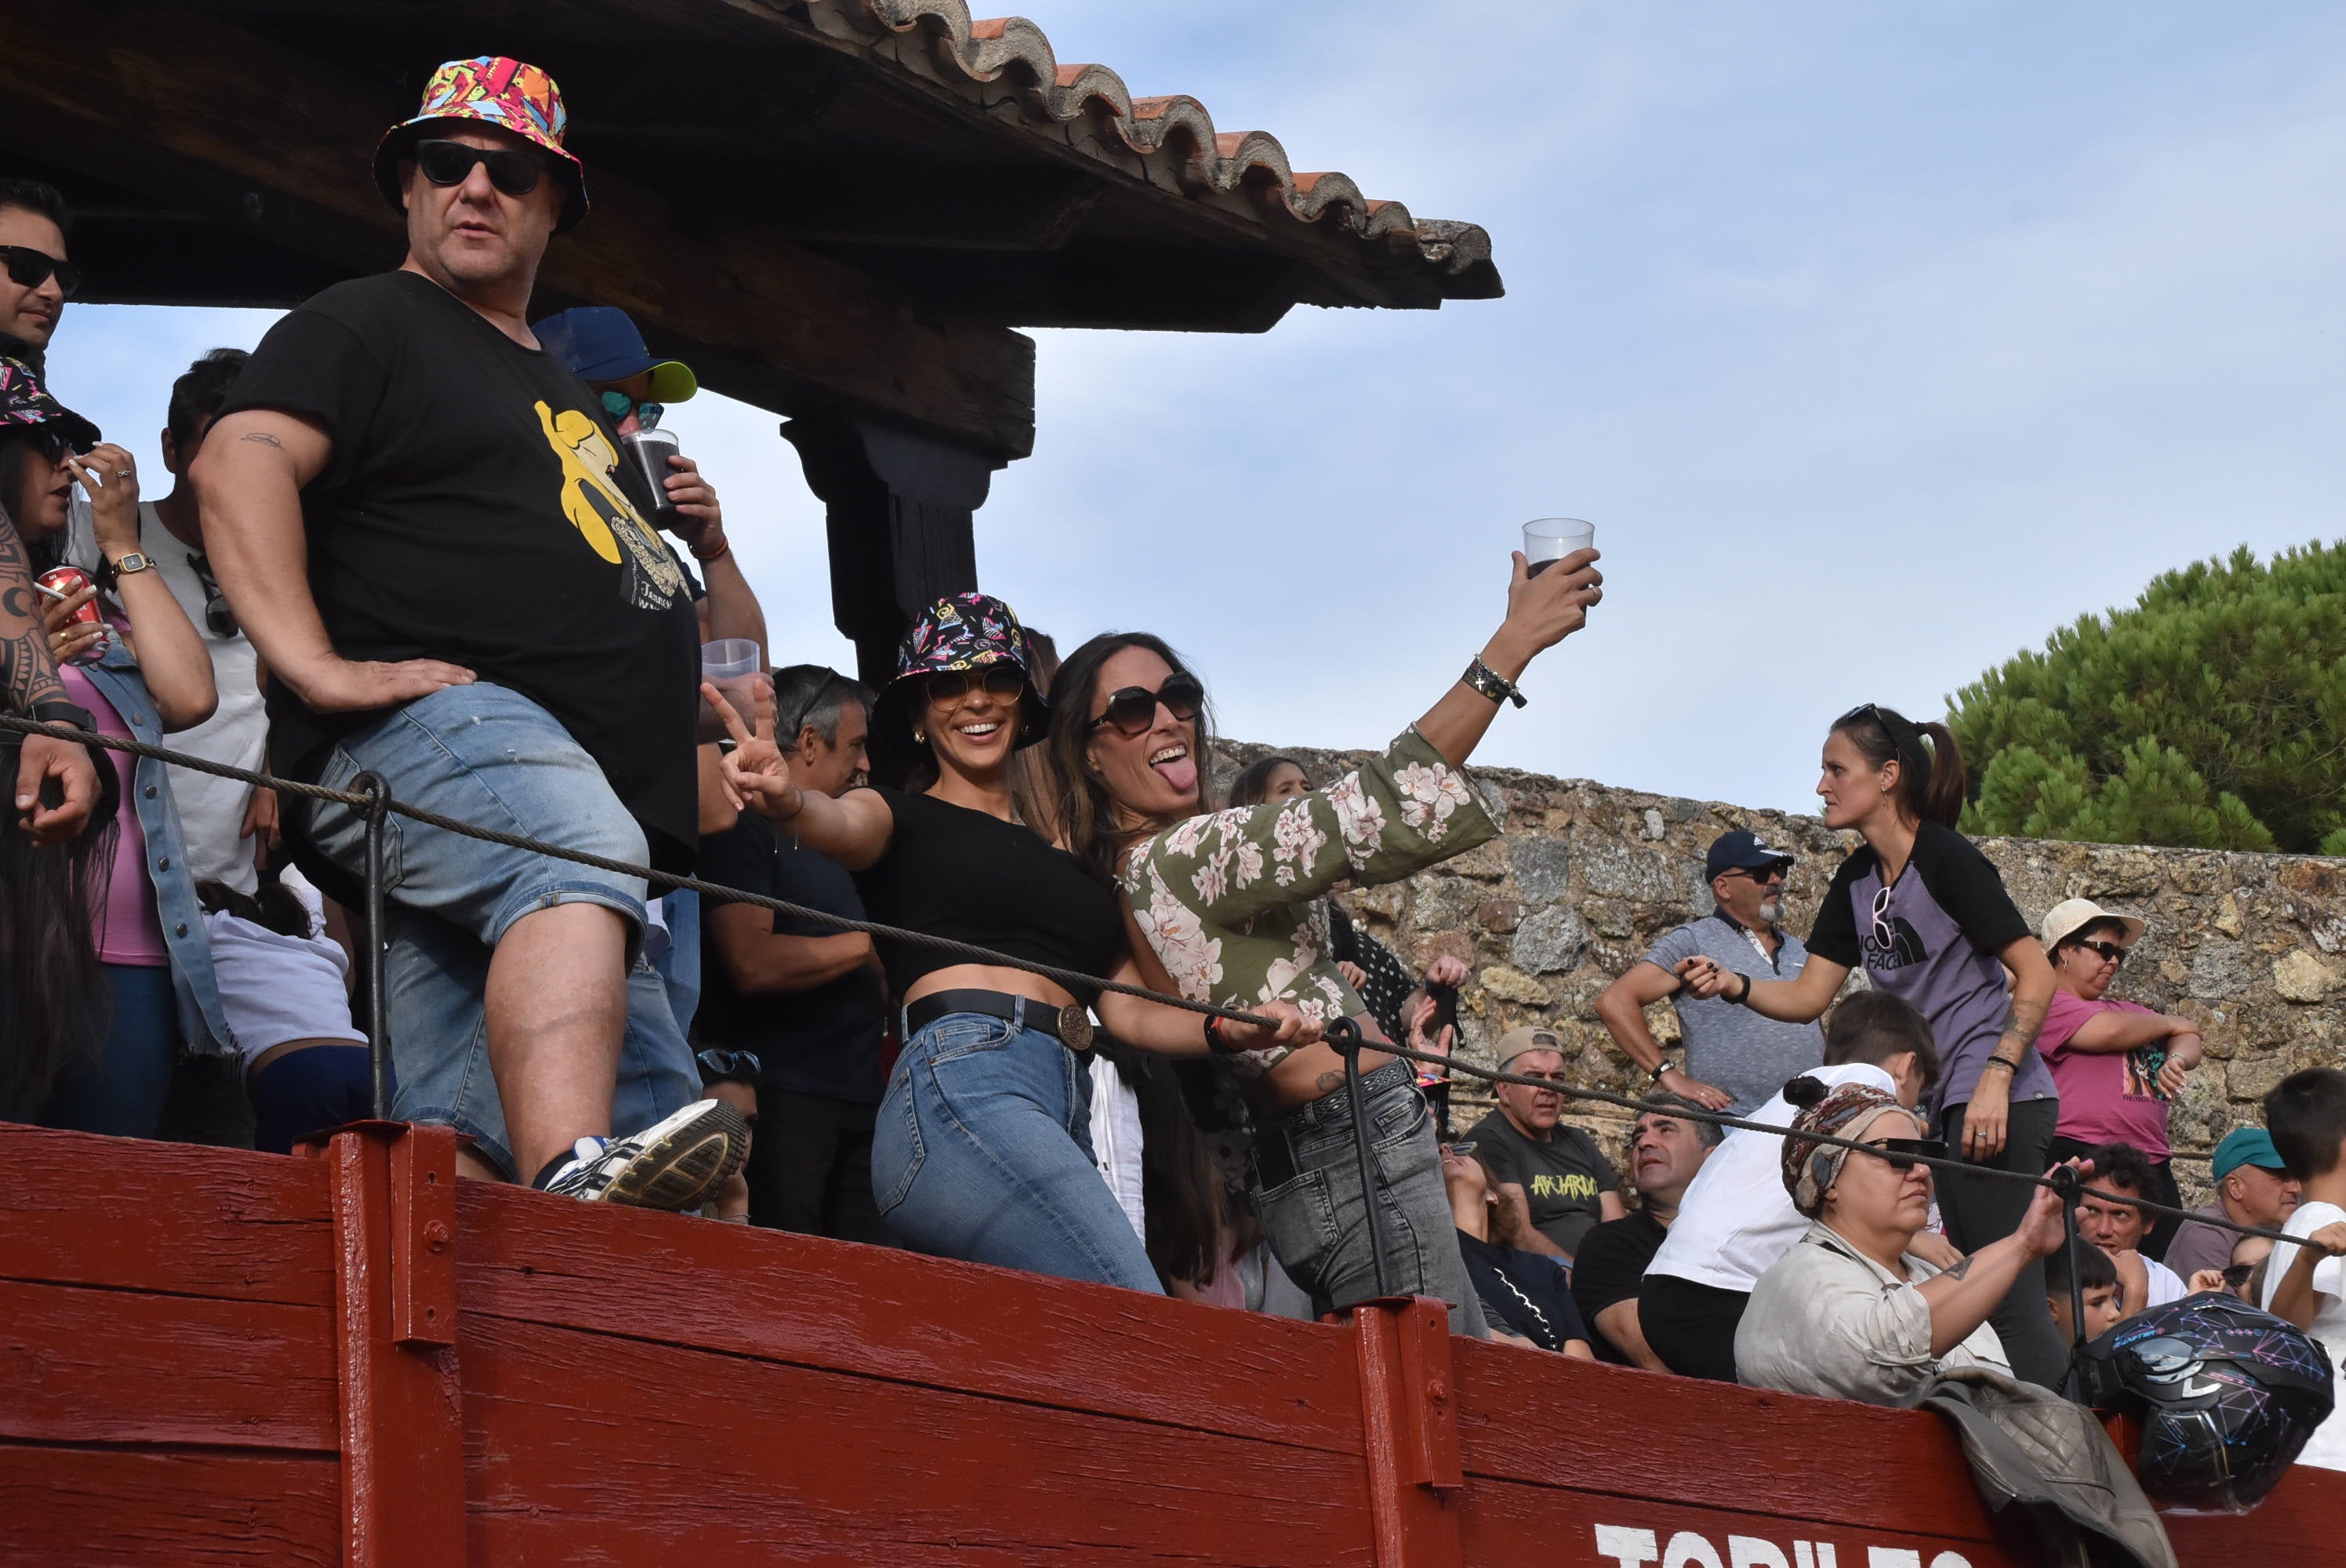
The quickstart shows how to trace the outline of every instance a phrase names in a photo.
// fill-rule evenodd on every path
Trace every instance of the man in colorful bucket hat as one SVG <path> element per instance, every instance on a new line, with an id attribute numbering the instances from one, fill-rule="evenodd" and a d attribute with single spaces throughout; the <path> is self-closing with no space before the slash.
<path id="1" fill-rule="evenodd" d="M 405 216 L 407 249 L 399 270 L 330 287 L 272 327 L 223 403 L 191 473 L 218 580 L 270 672 L 272 759 L 293 777 L 342 789 L 373 772 L 398 799 L 514 834 L 666 871 L 689 871 L 698 841 L 695 749 L 699 637 L 684 572 L 648 522 L 655 497 L 626 463 L 600 401 L 533 336 L 525 314 L 547 241 L 586 215 L 584 174 L 562 144 L 567 119 L 556 85 L 536 66 L 484 56 L 441 66 L 416 116 L 393 127 L 375 152 L 375 181 Z M 399 1087 L 395 1115 L 458 1127 L 469 1175 L 516 1178 L 584 1199 L 668 1207 L 696 1206 L 740 1166 L 747 1129 L 729 1105 L 698 1099 L 698 1074 L 658 975 L 642 958 L 647 881 L 446 833 L 393 818 L 386 985 Z M 287 811 L 286 839 L 311 878 L 347 904 L 361 897 L 366 858 L 360 814 L 328 802 Z"/>

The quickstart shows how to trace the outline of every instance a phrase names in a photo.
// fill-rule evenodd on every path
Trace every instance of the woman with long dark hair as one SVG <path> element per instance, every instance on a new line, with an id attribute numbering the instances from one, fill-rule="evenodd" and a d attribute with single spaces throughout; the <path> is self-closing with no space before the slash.
<path id="1" fill-rule="evenodd" d="M 1499 831 L 1460 769 L 1533 657 L 1580 627 L 1601 593 L 1594 552 L 1583 552 L 1535 578 L 1515 555 L 1505 620 L 1462 677 L 1383 756 L 1315 792 L 1205 816 L 1201 781 L 1212 738 L 1203 685 L 1162 639 L 1136 632 L 1096 636 L 1069 657 L 1056 679 L 1049 759 L 1060 789 L 1059 818 L 1069 846 L 1117 877 L 1153 970 L 1190 999 L 1251 1010 L 1290 1003 L 1315 1022 L 1351 1017 L 1373 1045 L 1387 1036 L 1331 957 L 1323 897 L 1338 884 L 1394 881 L 1484 842 Z M 1261 1049 L 1209 1021 L 1203 1038 L 1247 1084 L 1255 1123 L 1254 1189 L 1266 1236 L 1283 1268 L 1321 1312 L 1349 1307 L 1385 1292 L 1433 1294 L 1451 1304 L 1454 1328 L 1479 1336 L 1484 1325 L 1459 1254 L 1439 1168 L 1432 1117 L 1408 1063 L 1371 1048 L 1361 1053 L 1362 1104 L 1354 1107 L 1341 1057 L 1328 1045 L 1280 1042 Z M 1365 1117 L 1375 1153 L 1378 1193 L 1363 1192 L 1353 1146 L 1354 1116 Z M 1367 1222 L 1375 1214 L 1393 1278 L 1379 1283 Z"/>
<path id="2" fill-rule="evenodd" d="M 64 565 L 69 493 L 77 481 L 88 493 L 99 561 L 81 565 L 113 588 L 102 596 L 95 584 L 46 606 L 46 626 L 69 703 L 89 713 L 95 731 L 153 742 L 209 718 L 216 698 L 209 661 L 199 636 L 151 565 L 139 554 L 136 474 L 128 453 L 100 442 L 97 428 L 56 402 L 22 361 L 0 361 L 0 494 L 36 574 Z M 233 1050 L 218 996 L 164 764 L 108 751 L 117 796 L 134 808 L 119 815 L 104 879 L 87 879 L 87 901 L 50 910 L 77 909 L 99 960 L 106 1019 L 101 1029 L 84 1020 L 67 1023 L 67 1037 L 97 1035 L 97 1046 L 50 1062 L 48 1084 L 34 1120 L 83 1131 L 146 1137 L 155 1131 L 182 1044 L 224 1055 Z M 74 612 L 94 602 L 101 613 L 97 622 L 75 622 Z M 78 943 L 51 936 L 70 948 L 66 968 L 78 968 Z M 27 940 L 20 926 L 7 935 L 12 946 Z"/>
<path id="3" fill-rule="evenodd" d="M 1025 630 L 1006 604 L 972 592 L 941 600 L 917 619 L 900 647 L 898 673 L 875 703 L 872 737 L 875 765 L 911 762 L 905 789 L 882 785 L 833 798 L 795 787 L 766 723 L 752 734 L 711 686 L 703 688 L 738 742 L 724 762 L 725 779 L 741 802 L 787 825 L 799 842 L 857 871 L 865 906 L 875 921 L 947 938 L 1049 966 L 1138 983 L 1116 893 L 1094 869 L 1025 824 L 1015 804 L 1013 755 L 1048 722 Z M 1088 1134 L 1090 1004 L 1109 1032 L 1127 1044 L 1168 1054 L 1203 1054 L 1193 1015 L 1119 993 L 1080 994 L 1024 969 L 971 962 L 923 944 L 882 939 L 878 949 L 903 1013 L 904 1045 L 885 1089 L 872 1154 L 873 1195 L 892 1232 L 921 1251 L 1155 1292 L 1162 1288 L 1142 1241 L 1094 1166 Z M 1237 1029 L 1248 1044 L 1270 1045 L 1315 1036 L 1291 1008 L 1277 1030 Z"/>
<path id="4" fill-rule="evenodd" d="M 1825 896 L 1809 942 L 1810 963 L 1794 981 L 1755 981 L 1698 956 L 1680 963 L 1678 973 L 1696 997 L 1720 996 L 1781 1022 L 1808 1022 L 1823 1014 L 1851 971 L 1862 963 L 1872 984 L 1910 1001 L 1928 1020 L 1943 1064 L 1933 1095 L 1942 1135 L 1960 1156 L 1980 1166 L 2037 1176 L 2049 1166 L 2059 1106 L 2053 1077 L 2033 1047 L 2054 991 L 2054 975 L 2029 924 L 2014 904 L 1994 866 L 1955 828 L 1965 797 L 1965 768 L 1954 737 L 1942 723 L 1915 724 L 1891 709 L 1868 703 L 1837 718 L 1825 741 L 1819 786 L 1827 827 L 1858 831 L 1864 842 L 1842 862 Z M 1949 1173 L 1938 1190 L 1948 1240 L 1969 1254 L 2013 1233 L 2027 1213 L 2033 1189 L 2022 1184 Z M 2044 1311 L 2042 1267 L 2028 1261 L 1993 1319 L 2017 1375 L 2049 1388 L 2059 1382 L 2068 1357 Z"/>

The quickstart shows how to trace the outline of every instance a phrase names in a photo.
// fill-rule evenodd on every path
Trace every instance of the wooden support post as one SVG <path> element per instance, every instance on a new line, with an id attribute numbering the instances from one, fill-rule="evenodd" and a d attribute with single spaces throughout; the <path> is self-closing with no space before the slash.
<path id="1" fill-rule="evenodd" d="M 461 1565 L 466 1558 L 466 1523 L 461 1393 L 455 1349 L 455 1136 L 449 1127 L 369 1122 L 338 1131 L 325 1147 L 335 1231 L 345 1568 L 411 1568 L 414 1564 Z"/>
<path id="2" fill-rule="evenodd" d="M 986 495 L 998 459 L 882 426 L 843 419 L 801 419 L 784 423 L 780 433 L 797 448 L 811 488 L 826 504 L 835 624 L 857 647 L 860 678 L 876 688 L 893 677 L 896 644 L 910 618 L 942 596 L 977 588 L 973 515 Z"/>
<path id="3" fill-rule="evenodd" d="M 1461 1568 L 1460 1521 L 1444 1496 L 1464 1485 L 1457 1420 L 1455 1386 L 1447 1309 L 1438 1299 L 1416 1298 L 1369 1301 L 1352 1311 L 1359 1359 L 1374 1561 L 1378 1568 Z"/>

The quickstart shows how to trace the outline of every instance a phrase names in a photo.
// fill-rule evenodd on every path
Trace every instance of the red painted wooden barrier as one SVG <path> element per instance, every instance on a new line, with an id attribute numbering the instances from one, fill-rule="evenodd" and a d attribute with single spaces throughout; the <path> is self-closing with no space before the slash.
<path id="1" fill-rule="evenodd" d="M 1345 1325 L 1302 1324 L 886 1251 L 457 1183 L 445 1132 L 369 1125 L 297 1159 L 1 1127 L 0 1564 L 327 1564 L 510 1568 L 607 1563 L 949 1564 L 1194 1563 L 1320 1568 L 2025 1568 L 2027 1543 L 1998 1533 L 1937 1419 L 1606 1368 L 1449 1336 L 1430 1303 L 1381 1303 Z M 2305 1470 L 2249 1517 L 2168 1521 L 2188 1568 L 2336 1561 L 2346 1477 Z"/>

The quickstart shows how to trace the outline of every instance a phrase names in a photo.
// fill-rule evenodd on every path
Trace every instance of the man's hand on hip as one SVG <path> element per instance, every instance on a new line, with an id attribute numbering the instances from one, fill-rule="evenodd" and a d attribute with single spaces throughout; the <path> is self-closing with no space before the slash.
<path id="1" fill-rule="evenodd" d="M 352 661 L 333 657 L 297 672 L 277 667 L 273 671 L 311 710 L 321 713 L 365 710 L 391 707 L 428 695 L 450 686 L 471 684 L 477 678 L 473 671 L 441 660 L 421 659 L 397 662 Z"/>

